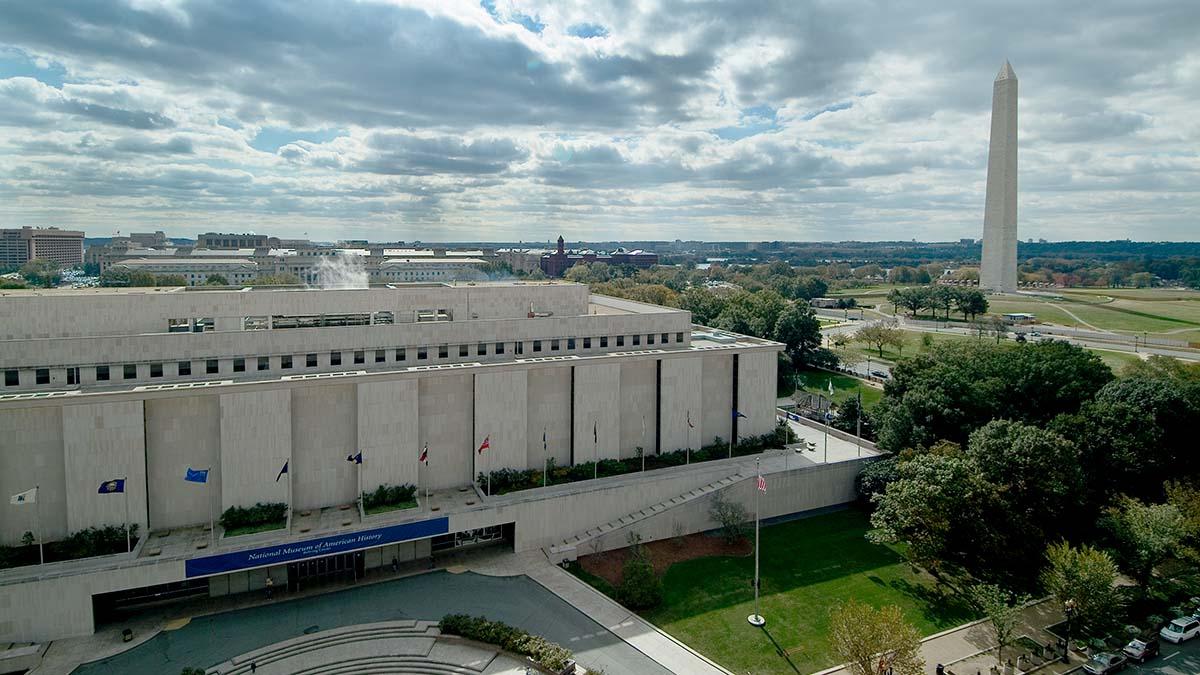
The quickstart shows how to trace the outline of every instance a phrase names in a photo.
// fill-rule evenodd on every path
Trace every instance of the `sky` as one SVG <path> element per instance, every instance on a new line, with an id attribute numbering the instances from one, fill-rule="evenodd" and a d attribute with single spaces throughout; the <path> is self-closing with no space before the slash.
<path id="1" fill-rule="evenodd" d="M 482 241 L 611 240 L 948 240 L 981 236 L 992 82 L 1007 58 L 1019 77 L 1019 230 L 1022 240 L 1200 240 L 1200 3 L 1195 0 L 943 2 L 836 0 L 645 1 L 261 0 L 0 0 L 0 227 L 52 225 L 84 229 L 91 237 L 161 229 L 180 238 L 211 230 L 330 240 Z"/>

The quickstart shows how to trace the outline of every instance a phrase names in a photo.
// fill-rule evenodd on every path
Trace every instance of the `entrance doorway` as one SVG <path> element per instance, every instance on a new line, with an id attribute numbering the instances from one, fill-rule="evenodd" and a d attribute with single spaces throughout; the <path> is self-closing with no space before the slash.
<path id="1" fill-rule="evenodd" d="M 353 581 L 363 577 L 365 572 L 364 554 L 361 550 L 349 553 L 337 554 L 288 564 L 288 591 L 297 591 L 330 581 Z"/>

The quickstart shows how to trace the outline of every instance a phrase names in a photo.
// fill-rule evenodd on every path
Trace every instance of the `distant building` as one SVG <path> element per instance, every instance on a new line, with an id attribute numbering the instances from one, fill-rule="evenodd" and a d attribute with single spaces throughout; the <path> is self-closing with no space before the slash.
<path id="1" fill-rule="evenodd" d="M 52 260 L 65 268 L 83 263 L 83 249 L 84 233 L 80 231 L 59 229 L 55 227 L 43 228 L 26 227 L 0 230 L 0 266 L 19 266 L 33 259 Z"/>
<path id="2" fill-rule="evenodd" d="M 1036 315 L 1029 313 L 1009 313 L 1003 315 L 1003 319 L 1007 322 L 1015 324 L 1028 324 L 1036 322 Z"/>
<path id="3" fill-rule="evenodd" d="M 658 264 L 658 254 L 641 250 L 627 251 L 621 247 L 609 253 L 588 251 L 572 252 L 566 252 L 564 239 L 560 236 L 557 241 L 557 247 L 555 252 L 541 257 L 540 266 L 543 272 L 550 277 L 560 277 L 569 269 L 578 263 L 602 263 L 612 265 L 628 265 L 641 269 L 646 269 Z"/>
<path id="4" fill-rule="evenodd" d="M 197 248 L 214 249 L 233 249 L 271 247 L 281 246 L 278 238 L 255 234 L 237 234 L 208 232 L 197 236 Z"/>
<path id="5" fill-rule="evenodd" d="M 836 309 L 838 306 L 839 299 L 835 298 L 812 298 L 809 302 L 810 306 L 816 308 L 824 308 L 828 309 L 832 308 Z"/>

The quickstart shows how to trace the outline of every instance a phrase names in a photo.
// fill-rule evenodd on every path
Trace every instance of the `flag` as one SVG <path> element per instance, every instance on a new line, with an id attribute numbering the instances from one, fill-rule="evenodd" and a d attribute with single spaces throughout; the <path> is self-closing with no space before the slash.
<path id="1" fill-rule="evenodd" d="M 361 465 L 363 460 L 362 456 L 362 452 L 361 450 L 354 454 L 347 456 L 347 461 L 357 464 Z"/>
<path id="2" fill-rule="evenodd" d="M 544 452 L 548 452 L 548 448 L 546 428 L 544 426 L 543 437 L 543 448 Z"/>
<path id="3" fill-rule="evenodd" d="M 734 419 L 741 418 L 747 418 L 747 416 L 739 411 L 738 412 L 735 408 L 733 411 L 733 417 Z"/>
<path id="4" fill-rule="evenodd" d="M 289 464 L 289 460 L 285 460 L 285 463 L 277 475 L 275 482 L 277 482 L 281 479 L 283 475 L 288 473 Z"/>
<path id="5" fill-rule="evenodd" d="M 766 484 L 764 477 L 760 473 L 757 478 L 757 489 L 760 491 L 765 493 L 767 491 Z"/>
<path id="6" fill-rule="evenodd" d="M 10 497 L 10 505 L 19 505 L 36 503 L 38 488 L 37 487 L 15 494 Z"/>
<path id="7" fill-rule="evenodd" d="M 597 422 L 594 421 L 593 432 L 594 440 L 594 444 L 598 443 L 598 435 Z"/>
<path id="8" fill-rule="evenodd" d="M 99 487 L 98 494 L 124 493 L 126 478 L 120 478 L 102 482 Z"/>
<path id="9" fill-rule="evenodd" d="M 646 422 L 645 415 L 642 415 L 642 434 L 644 438 L 644 436 L 646 432 Z"/>
<path id="10" fill-rule="evenodd" d="M 486 450 L 490 448 L 490 436 L 486 436 L 485 438 L 478 448 L 477 451 L 478 454 L 482 454 Z"/>
<path id="11" fill-rule="evenodd" d="M 425 463 L 427 466 L 428 462 L 428 443 L 426 442 L 423 447 L 419 454 L 419 462 Z"/>
<path id="12" fill-rule="evenodd" d="M 831 399 L 834 395 L 834 387 L 830 378 L 828 381 L 828 387 L 827 387 L 829 394 L 829 395 Z"/>
<path id="13" fill-rule="evenodd" d="M 208 483 L 208 476 L 210 469 L 194 470 L 189 467 L 186 470 L 184 480 L 189 482 L 202 483 Z"/>
<path id="14" fill-rule="evenodd" d="M 687 424 L 689 428 L 694 428 L 694 424 L 692 422 L 690 418 L 690 411 L 691 410 L 687 411 Z"/>

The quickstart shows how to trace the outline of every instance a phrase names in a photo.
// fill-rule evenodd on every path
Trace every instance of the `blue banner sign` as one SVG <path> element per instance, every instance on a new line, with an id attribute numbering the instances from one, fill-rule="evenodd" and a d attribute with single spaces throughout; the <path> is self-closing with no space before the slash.
<path id="1" fill-rule="evenodd" d="M 185 560 L 185 573 L 188 578 L 205 576 L 264 566 L 280 564 L 315 557 L 347 552 L 394 543 L 425 538 L 448 533 L 448 517 L 434 519 L 324 537 L 316 539 L 245 550 Z"/>

